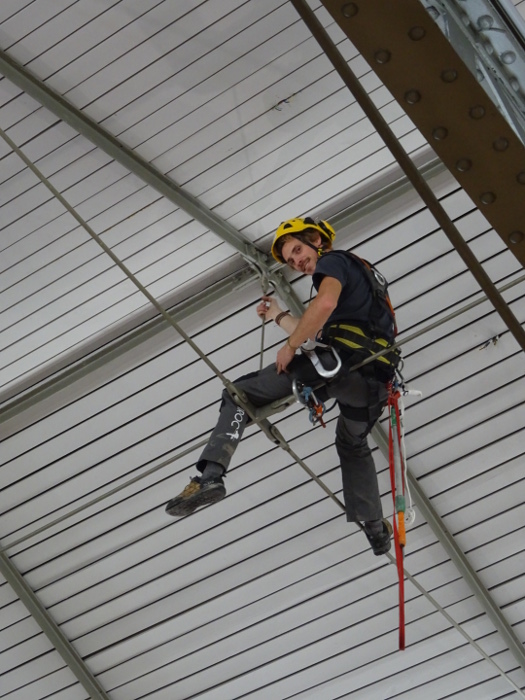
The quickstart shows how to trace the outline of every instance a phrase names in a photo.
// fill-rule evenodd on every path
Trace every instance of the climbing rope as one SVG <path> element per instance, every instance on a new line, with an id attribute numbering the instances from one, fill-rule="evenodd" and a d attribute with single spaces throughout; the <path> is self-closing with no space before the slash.
<path id="1" fill-rule="evenodd" d="M 405 606 L 404 583 L 404 549 L 406 545 L 406 523 L 410 524 L 415 520 L 415 515 L 412 505 L 407 476 L 407 465 L 404 436 L 404 408 L 402 396 L 411 395 L 421 396 L 421 392 L 406 389 L 401 375 L 398 371 L 389 386 L 388 400 L 387 404 L 389 420 L 389 468 L 393 507 L 393 523 L 395 558 L 398 573 L 399 591 L 399 649 L 403 650 L 405 646 Z M 409 498 L 409 508 L 406 507 L 406 494 Z"/>
<path id="2" fill-rule="evenodd" d="M 399 649 L 403 650 L 405 646 L 404 576 L 403 551 L 406 544 L 406 536 L 404 516 L 405 508 L 405 482 L 401 463 L 403 459 L 400 422 L 399 401 L 400 393 L 398 388 L 393 381 L 389 388 L 388 404 L 389 420 L 389 467 L 392 496 L 394 508 L 393 513 L 393 523 L 395 554 L 399 585 Z"/>

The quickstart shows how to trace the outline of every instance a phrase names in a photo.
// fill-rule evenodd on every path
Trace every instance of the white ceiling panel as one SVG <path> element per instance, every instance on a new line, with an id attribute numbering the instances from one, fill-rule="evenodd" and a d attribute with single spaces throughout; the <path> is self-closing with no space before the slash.
<path id="1" fill-rule="evenodd" d="M 272 232 L 286 218 L 312 213 L 335 222 L 338 244 L 376 262 L 389 280 L 403 346 L 405 380 L 421 397 L 406 396 L 404 423 L 417 520 L 408 530 L 405 554 L 406 650 L 398 651 L 398 580 L 390 560 L 373 556 L 361 531 L 345 522 L 339 507 L 292 458 L 255 427 L 248 428 L 227 476 L 228 498 L 187 518 L 172 520 L 163 505 L 186 484 L 218 412 L 222 381 L 172 327 L 159 319 L 155 308 L 3 138 L 0 142 L 0 416 L 1 420 L 0 535 L 0 697 L 9 700 L 241 700 L 330 700 L 445 699 L 482 700 L 525 696 L 524 560 L 524 377 L 522 348 L 403 173 L 289 1 L 196 0 L 176 5 L 167 1 L 7 0 L 0 6 L 0 49 L 15 64 L 17 79 L 0 78 L 0 127 L 149 292 L 173 312 L 178 324 L 221 373 L 231 380 L 257 368 L 272 361 L 285 336 L 273 323 L 262 327 L 254 309 L 263 289 L 244 243 L 252 243 L 265 266 Z M 520 322 L 525 319 L 523 270 L 520 263 L 443 165 L 396 101 L 318 2 L 310 5 L 471 249 Z M 340 472 L 333 444 L 337 411 L 327 414 L 327 429 L 311 427 L 306 412 L 295 406 L 270 418 L 294 450 L 337 498 L 341 498 Z M 372 441 L 384 511 L 392 516 L 390 479 L 381 437 L 389 428 L 384 414 Z M 93 143 L 76 114 L 17 82 L 25 70 L 109 137 Z M 282 287 L 307 304 L 311 294 L 310 280 L 283 269 Z M 118 139 L 124 155 L 141 158 L 152 178 L 108 150 L 110 137 Z M 159 180 L 173 184 L 167 197 Z M 513 3 L 523 16 L 525 1 Z"/>

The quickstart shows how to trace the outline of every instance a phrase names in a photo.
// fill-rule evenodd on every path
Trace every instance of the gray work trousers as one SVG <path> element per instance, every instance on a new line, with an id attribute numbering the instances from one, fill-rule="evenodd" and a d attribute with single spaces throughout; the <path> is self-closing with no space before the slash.
<path id="1" fill-rule="evenodd" d="M 357 371 L 349 372 L 343 367 L 335 379 L 330 380 L 328 384 L 315 392 L 320 400 L 336 399 L 340 409 L 336 430 L 335 444 L 341 467 L 343 492 L 347 520 L 353 522 L 376 520 L 383 517 L 375 466 L 367 438 L 368 434 L 385 407 L 387 399 L 387 388 L 384 382 L 379 381 L 369 369 L 369 376 L 364 376 Z M 261 370 L 245 376 L 234 382 L 246 395 L 248 399 L 256 408 L 291 395 L 294 376 L 307 386 L 319 382 L 320 378 L 309 359 L 303 355 L 296 355 L 288 367 L 289 372 L 278 374 L 274 363 Z M 248 421 L 248 416 L 232 399 L 228 391 L 223 390 L 219 419 L 197 464 L 198 471 L 203 471 L 207 460 L 220 463 L 226 471 Z M 321 353 L 324 365 L 329 367 L 334 358 L 328 353 Z"/>

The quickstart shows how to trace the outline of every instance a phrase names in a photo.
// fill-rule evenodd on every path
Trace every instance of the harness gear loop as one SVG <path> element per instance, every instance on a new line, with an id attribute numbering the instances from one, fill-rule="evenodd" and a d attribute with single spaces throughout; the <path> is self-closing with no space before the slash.
<path id="1" fill-rule="evenodd" d="M 309 409 L 309 419 L 313 426 L 318 422 L 324 429 L 326 426 L 323 417 L 326 411 L 324 402 L 323 402 L 317 398 L 312 387 L 303 385 L 301 382 L 294 378 L 292 385 L 292 390 L 297 401 Z"/>

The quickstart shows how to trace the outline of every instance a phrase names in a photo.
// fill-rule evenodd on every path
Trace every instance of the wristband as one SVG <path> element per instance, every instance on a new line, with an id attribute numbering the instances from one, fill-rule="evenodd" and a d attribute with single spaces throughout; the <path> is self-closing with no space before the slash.
<path id="1" fill-rule="evenodd" d="M 288 337 L 286 341 L 286 343 L 294 352 L 298 350 L 300 346 L 293 346 L 290 342 L 290 338 Z"/>
<path id="2" fill-rule="evenodd" d="M 275 322 L 279 327 L 282 320 L 285 316 L 290 315 L 290 312 L 288 311 L 282 311 L 277 315 L 275 319 Z"/>

